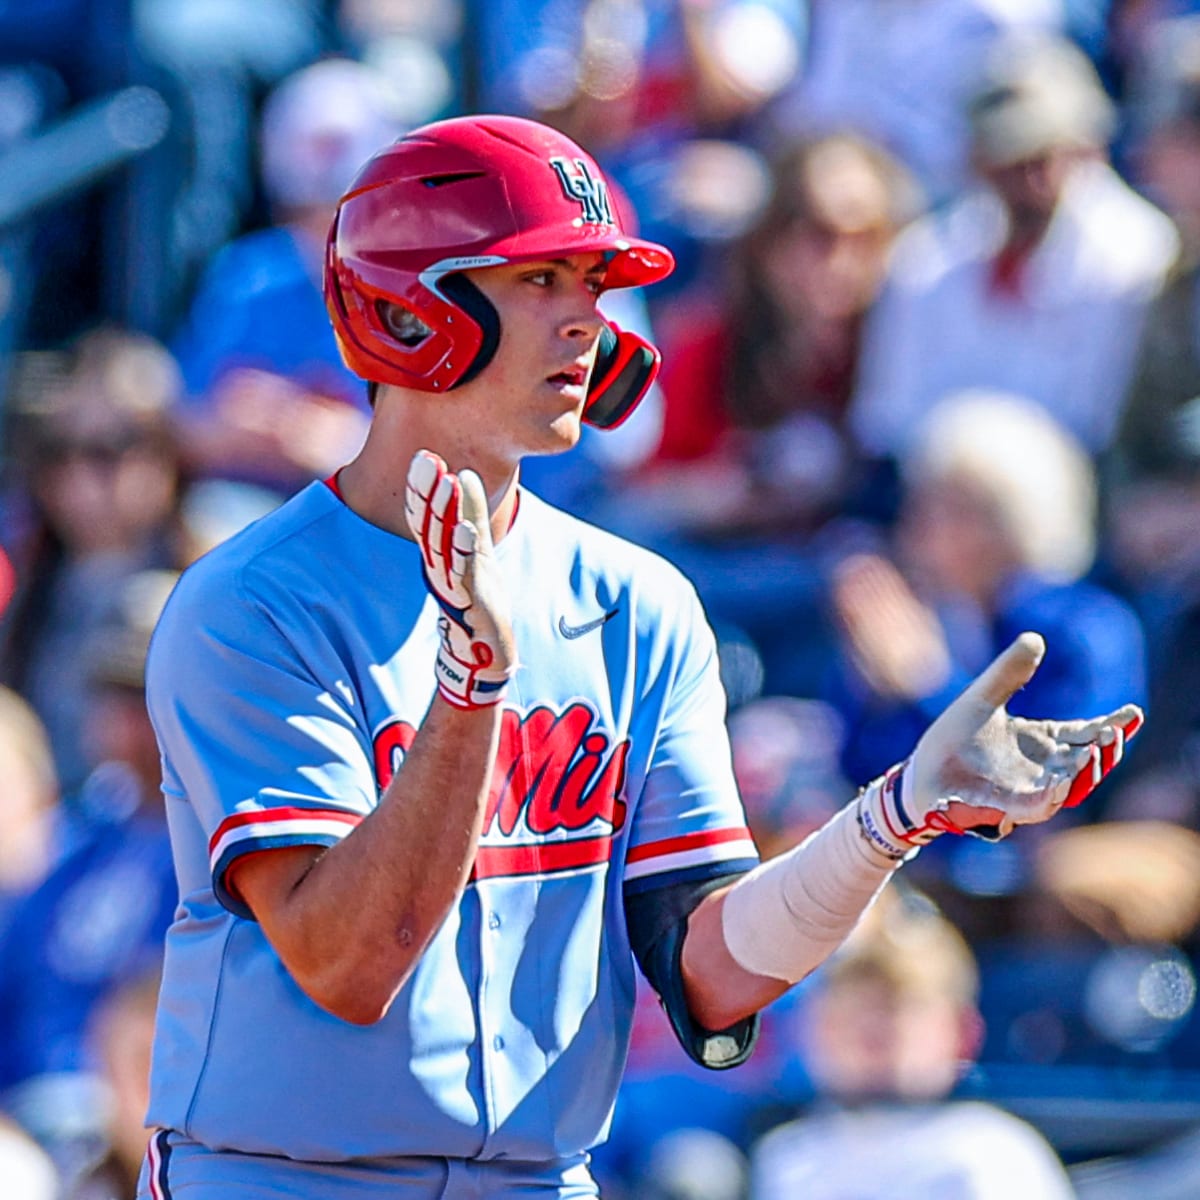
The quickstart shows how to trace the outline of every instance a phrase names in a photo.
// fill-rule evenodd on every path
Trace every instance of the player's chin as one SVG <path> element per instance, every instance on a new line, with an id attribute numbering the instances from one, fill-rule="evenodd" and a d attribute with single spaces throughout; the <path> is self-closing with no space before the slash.
<path id="1" fill-rule="evenodd" d="M 581 435 L 581 404 L 578 409 L 559 413 L 552 416 L 536 430 L 530 440 L 529 453 L 537 455 L 550 455 L 562 453 L 571 449 L 578 443 Z"/>

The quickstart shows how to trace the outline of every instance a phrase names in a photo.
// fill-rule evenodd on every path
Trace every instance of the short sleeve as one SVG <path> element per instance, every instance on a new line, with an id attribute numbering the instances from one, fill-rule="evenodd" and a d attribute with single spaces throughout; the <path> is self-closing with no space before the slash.
<path id="1" fill-rule="evenodd" d="M 329 651 L 308 631 L 308 641 L 283 634 L 262 606 L 240 595 L 205 603 L 206 589 L 189 589 L 186 577 L 168 605 L 153 640 L 147 666 L 147 703 L 162 754 L 165 792 L 189 803 L 205 834 L 214 892 L 221 903 L 236 915 L 253 919 L 248 907 L 225 885 L 231 865 L 247 853 L 297 845 L 331 846 L 349 833 L 378 802 L 370 745 L 356 715 L 354 695 Z"/>
<path id="2" fill-rule="evenodd" d="M 716 642 L 693 589 L 689 587 L 682 619 L 672 623 L 671 644 L 663 680 L 662 716 L 642 791 L 636 807 L 626 859 L 625 893 L 632 896 L 650 889 L 744 872 L 759 860 L 736 788 L 725 721 L 726 701 L 719 673 Z"/>

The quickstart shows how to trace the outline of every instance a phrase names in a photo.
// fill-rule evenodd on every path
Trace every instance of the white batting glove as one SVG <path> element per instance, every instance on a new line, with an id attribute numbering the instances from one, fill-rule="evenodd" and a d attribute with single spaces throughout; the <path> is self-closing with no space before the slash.
<path id="1" fill-rule="evenodd" d="M 479 476 L 473 471 L 450 473 L 443 459 L 423 449 L 413 457 L 407 477 L 405 503 L 407 522 L 421 551 L 425 583 L 441 609 L 438 621 L 441 642 L 436 663 L 437 684 L 443 697 L 459 709 L 486 708 L 502 700 L 506 684 L 516 669 L 516 652 L 506 591 L 495 563 L 486 496 Z"/>
<path id="2" fill-rule="evenodd" d="M 1067 721 L 1031 720 L 1008 715 L 1005 706 L 1010 697 L 1031 679 L 1045 652 L 1044 640 L 1037 633 L 1023 633 L 951 703 L 920 739 L 911 759 L 895 767 L 865 789 L 858 801 L 858 821 L 868 842 L 889 857 L 901 859 L 943 832 L 967 833 L 993 841 L 1008 835 L 1016 825 L 1046 822 L 1063 807 L 1078 805 L 1122 758 L 1126 741 L 1138 731 L 1144 720 L 1141 710 L 1132 703 L 1098 719 Z"/>

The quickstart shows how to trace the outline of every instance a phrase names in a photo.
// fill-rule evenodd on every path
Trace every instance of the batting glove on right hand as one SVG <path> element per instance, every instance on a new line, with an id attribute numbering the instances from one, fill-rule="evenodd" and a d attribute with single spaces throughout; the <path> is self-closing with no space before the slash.
<path id="1" fill-rule="evenodd" d="M 408 524 L 421 551 L 425 583 L 441 609 L 438 622 L 441 641 L 436 663 L 437 683 L 443 698 L 462 709 L 486 708 L 499 702 L 517 664 L 507 593 L 494 558 L 486 496 L 479 476 L 472 470 L 451 474 L 442 458 L 422 449 L 413 457 L 407 477 L 405 506 Z"/>
<path id="2" fill-rule="evenodd" d="M 1041 636 L 1024 632 L 936 719 L 920 740 L 912 757 L 866 788 L 859 799 L 859 821 L 867 841 L 891 858 L 902 858 L 943 832 L 967 833 L 993 841 L 1008 835 L 1016 825 L 1045 822 L 1062 808 L 1079 804 L 1123 757 L 1125 743 L 1143 725 L 1142 711 L 1132 703 L 1097 719 L 1068 721 L 1032 720 L 1010 716 L 1004 708 L 1011 696 L 1031 679 L 1046 650 Z"/>

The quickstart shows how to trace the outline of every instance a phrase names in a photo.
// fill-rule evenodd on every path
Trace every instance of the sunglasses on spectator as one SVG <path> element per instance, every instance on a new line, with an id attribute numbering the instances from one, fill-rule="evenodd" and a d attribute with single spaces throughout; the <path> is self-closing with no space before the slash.
<path id="1" fill-rule="evenodd" d="M 140 439 L 131 433 L 117 436 L 84 438 L 68 436 L 47 438 L 40 441 L 36 451 L 39 462 L 58 465 L 74 460 L 80 460 L 94 465 L 105 466 L 115 465 L 126 453 L 137 445 Z"/>

